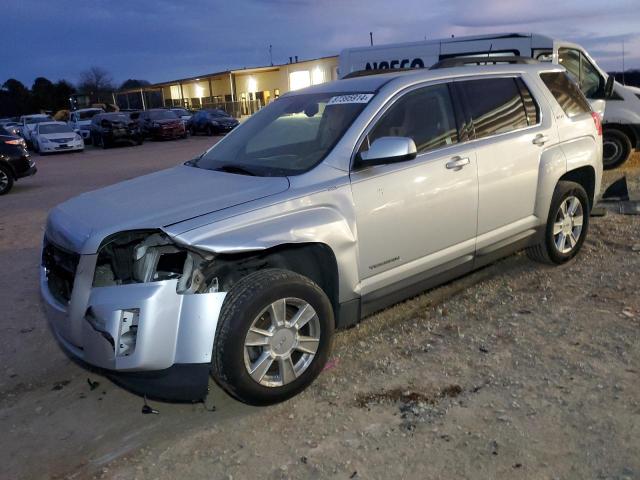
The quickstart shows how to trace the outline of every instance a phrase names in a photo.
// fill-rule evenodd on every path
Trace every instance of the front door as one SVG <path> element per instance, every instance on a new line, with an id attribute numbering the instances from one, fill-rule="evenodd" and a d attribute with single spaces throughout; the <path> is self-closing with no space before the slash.
<path id="1" fill-rule="evenodd" d="M 355 205 L 359 247 L 359 273 L 363 295 L 388 287 L 392 289 L 400 281 L 460 259 L 472 260 L 475 246 L 478 192 L 477 165 L 474 151 L 466 144 L 460 142 L 448 84 L 439 84 L 415 89 L 396 99 L 370 130 L 359 151 L 366 150 L 377 138 L 392 136 L 411 137 L 416 144 L 418 155 L 416 159 L 404 162 L 357 169 L 351 173 L 352 189 Z"/>

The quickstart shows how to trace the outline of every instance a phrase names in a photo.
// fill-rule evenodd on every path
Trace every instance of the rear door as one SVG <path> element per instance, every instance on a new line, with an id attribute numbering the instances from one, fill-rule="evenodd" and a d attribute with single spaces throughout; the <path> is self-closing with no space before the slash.
<path id="1" fill-rule="evenodd" d="M 541 155 L 544 150 L 558 142 L 558 135 L 549 115 L 545 116 L 540 113 L 540 101 L 535 99 L 530 88 L 519 75 L 492 77 L 456 82 L 456 87 L 464 100 L 475 140 L 473 144 L 477 155 L 479 192 L 478 209 L 478 253 L 483 254 L 482 249 L 530 230 L 539 223 L 534 213 Z"/>
<path id="2" fill-rule="evenodd" d="M 396 100 L 372 126 L 360 147 L 362 152 L 379 137 L 397 136 L 413 138 L 419 152 L 416 159 L 403 162 L 356 169 L 351 173 L 352 189 L 356 213 L 359 249 L 359 271 L 363 295 L 388 287 L 397 288 L 400 282 L 446 264 L 460 264 L 472 260 L 475 244 L 478 193 L 476 155 L 467 142 L 460 142 L 449 84 L 439 84 L 414 88 Z"/>

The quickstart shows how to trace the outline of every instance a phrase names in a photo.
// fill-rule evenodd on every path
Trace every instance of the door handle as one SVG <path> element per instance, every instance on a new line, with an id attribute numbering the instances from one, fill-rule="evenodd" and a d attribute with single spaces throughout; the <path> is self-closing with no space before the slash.
<path id="1" fill-rule="evenodd" d="M 455 156 L 457 157 L 453 157 L 450 161 L 446 163 L 446 167 L 447 169 L 451 169 L 455 171 L 459 171 L 460 170 L 465 166 L 469 164 L 470 164 L 470 159 L 467 157 L 463 157 Z"/>
<path id="2" fill-rule="evenodd" d="M 532 141 L 533 144 L 541 146 L 545 144 L 549 139 L 549 137 L 545 135 L 541 134 L 538 134 Z"/>

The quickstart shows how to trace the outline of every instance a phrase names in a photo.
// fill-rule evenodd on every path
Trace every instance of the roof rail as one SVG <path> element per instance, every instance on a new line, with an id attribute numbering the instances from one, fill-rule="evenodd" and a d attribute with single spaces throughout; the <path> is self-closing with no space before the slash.
<path id="1" fill-rule="evenodd" d="M 538 64 L 539 62 L 529 57 L 517 56 L 496 56 L 485 55 L 481 56 L 453 57 L 444 59 L 436 63 L 428 69 L 431 70 L 472 65 L 487 65 L 510 64 Z"/>
<path id="2" fill-rule="evenodd" d="M 341 78 L 344 79 L 355 78 L 360 77 L 374 75 L 391 73 L 415 70 L 415 68 L 395 68 L 393 69 L 374 69 L 360 70 L 351 72 L 343 77 Z"/>

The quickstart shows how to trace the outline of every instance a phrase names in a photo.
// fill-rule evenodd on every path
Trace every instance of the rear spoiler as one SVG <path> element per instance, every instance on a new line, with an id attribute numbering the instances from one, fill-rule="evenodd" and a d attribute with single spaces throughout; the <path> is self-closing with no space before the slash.
<path id="1" fill-rule="evenodd" d="M 436 63 L 429 68 L 429 70 L 434 70 L 438 69 L 474 65 L 490 65 L 513 64 L 538 64 L 539 62 L 529 57 L 515 56 L 488 56 L 455 57 L 444 59 Z"/>

